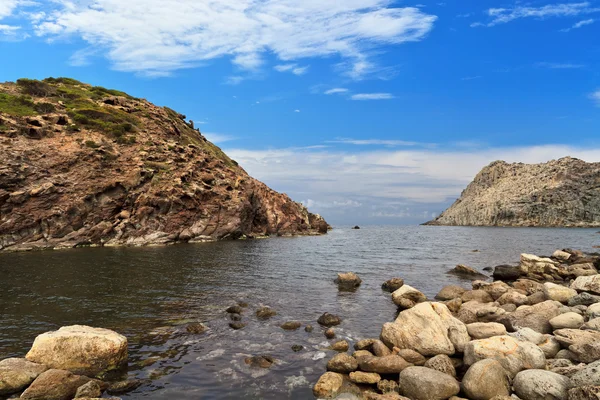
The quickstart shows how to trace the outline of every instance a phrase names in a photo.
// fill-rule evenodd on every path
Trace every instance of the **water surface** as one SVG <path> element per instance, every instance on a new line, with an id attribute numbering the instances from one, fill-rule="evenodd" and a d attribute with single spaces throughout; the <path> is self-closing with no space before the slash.
<path id="1" fill-rule="evenodd" d="M 389 294 L 381 291 L 381 282 L 396 276 L 432 297 L 445 284 L 470 284 L 444 273 L 460 262 L 481 269 L 487 266 L 518 262 L 520 253 L 550 254 L 557 248 L 571 247 L 593 252 L 600 239 L 597 229 L 419 227 L 368 227 L 358 230 L 341 227 L 322 237 L 285 238 L 145 248 L 96 248 L 24 253 L 0 253 L 0 358 L 25 355 L 37 334 L 66 325 L 82 324 L 113 329 L 127 336 L 130 344 L 129 376 L 153 380 L 124 398 L 175 399 L 312 399 L 310 387 L 325 370 L 326 361 L 332 354 L 316 320 L 325 311 L 340 315 L 344 321 L 337 331 L 338 337 L 352 340 L 378 336 L 383 323 L 394 319 L 395 308 Z M 333 281 L 337 272 L 354 271 L 363 279 L 363 285 L 355 293 L 339 293 Z M 239 301 L 250 304 L 242 318 L 248 325 L 240 331 L 230 330 L 228 316 L 223 309 Z M 244 357 L 262 354 L 274 356 L 279 362 L 269 370 L 251 369 L 244 362 Z M 313 333 L 283 331 L 278 325 L 289 320 L 297 320 L 316 327 Z M 279 314 L 267 322 L 255 319 L 254 312 L 261 304 L 272 306 Z M 190 321 L 202 321 L 210 328 L 205 335 L 188 335 L 183 327 Z M 306 348 L 295 354 L 290 348 L 296 343 Z"/>

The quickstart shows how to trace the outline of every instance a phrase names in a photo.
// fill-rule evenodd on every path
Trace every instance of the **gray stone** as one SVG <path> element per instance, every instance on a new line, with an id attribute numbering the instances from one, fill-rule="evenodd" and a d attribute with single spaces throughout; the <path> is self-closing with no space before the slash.
<path id="1" fill-rule="evenodd" d="M 554 330 L 568 328 L 575 329 L 579 329 L 583 325 L 585 320 L 582 316 L 574 312 L 567 312 L 551 319 L 549 322 Z"/>
<path id="2" fill-rule="evenodd" d="M 460 389 L 459 383 L 450 375 L 424 367 L 408 367 L 400 373 L 400 392 L 401 394 L 414 400 L 445 400 L 459 393 Z"/>
<path id="3" fill-rule="evenodd" d="M 569 378 L 550 371 L 532 369 L 519 372 L 516 376 L 513 382 L 513 386 L 516 393 L 522 400 L 546 400 L 548 399 L 563 400 L 568 400 L 568 392 L 571 383 Z"/>
<path id="4" fill-rule="evenodd" d="M 499 323 L 489 322 L 485 323 L 481 322 L 473 323 L 467 325 L 467 330 L 470 336 L 474 339 L 483 339 L 488 338 L 493 336 L 497 336 L 506 335 L 507 333 L 505 326 Z"/>

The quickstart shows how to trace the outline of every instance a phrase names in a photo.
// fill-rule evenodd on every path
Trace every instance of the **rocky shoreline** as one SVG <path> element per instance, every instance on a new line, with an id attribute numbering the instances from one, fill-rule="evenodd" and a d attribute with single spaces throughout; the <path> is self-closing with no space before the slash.
<path id="1" fill-rule="evenodd" d="M 548 400 L 600 400 L 600 256 L 586 255 L 576 249 L 557 250 L 551 257 L 522 254 L 519 266 L 502 265 L 493 269 L 493 282 L 483 280 L 480 271 L 461 265 L 449 272 L 473 279 L 471 289 L 453 285 L 444 287 L 431 302 L 422 292 L 396 278 L 384 283 L 383 289 L 392 292 L 391 299 L 398 307 L 399 312 L 395 321 L 384 324 L 379 338 L 367 338 L 355 342 L 352 354 L 342 351 L 329 360 L 326 373 L 322 375 L 313 388 L 314 395 L 319 399 L 414 400 Z"/>

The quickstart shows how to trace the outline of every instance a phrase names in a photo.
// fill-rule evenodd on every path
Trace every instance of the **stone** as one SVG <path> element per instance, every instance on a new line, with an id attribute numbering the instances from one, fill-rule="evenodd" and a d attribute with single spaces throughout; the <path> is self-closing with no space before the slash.
<path id="1" fill-rule="evenodd" d="M 374 354 L 367 350 L 357 350 L 351 355 L 358 360 L 359 358 L 364 357 L 373 357 L 374 355 Z"/>
<path id="2" fill-rule="evenodd" d="M 523 306 L 511 313 L 502 316 L 496 321 L 504 324 L 508 331 L 514 331 L 520 328 L 527 327 L 541 333 L 552 333 L 552 327 L 549 322 L 549 320 L 559 315 L 560 311 L 556 302 L 550 300 L 531 306 Z"/>
<path id="3" fill-rule="evenodd" d="M 232 314 L 229 314 L 231 320 L 234 321 L 241 321 L 242 319 L 242 318 L 241 314 L 234 313 L 230 313 Z"/>
<path id="4" fill-rule="evenodd" d="M 442 354 L 433 357 L 426 361 L 424 365 L 426 367 L 449 375 L 456 378 L 456 370 L 452 361 L 447 355 Z"/>
<path id="5" fill-rule="evenodd" d="M 513 304 L 517 307 L 528 304 L 528 297 L 525 295 L 514 290 L 512 290 L 502 295 L 497 301 L 500 305 Z"/>
<path id="6" fill-rule="evenodd" d="M 546 362 L 543 351 L 533 343 L 519 341 L 509 336 L 496 336 L 486 339 L 476 340 L 469 342 L 465 348 L 464 355 L 464 359 L 465 365 L 470 366 L 483 359 L 493 359 L 499 362 L 505 370 L 509 373 L 509 377 L 513 378 L 517 373 L 524 369 L 538 369 L 545 368 Z"/>
<path id="7" fill-rule="evenodd" d="M 571 255 L 570 253 L 560 250 L 557 250 L 552 254 L 552 258 L 554 258 L 562 262 L 567 261 L 570 259 Z"/>
<path id="8" fill-rule="evenodd" d="M 238 321 L 236 322 L 230 322 L 229 325 L 232 329 L 237 330 L 243 329 L 246 325 L 247 324 Z"/>
<path id="9" fill-rule="evenodd" d="M 357 371 L 349 373 L 349 377 L 350 381 L 359 384 L 376 384 L 381 381 L 381 376 L 376 373 L 372 373 L 366 372 Z"/>
<path id="10" fill-rule="evenodd" d="M 408 309 L 414 307 L 416 304 L 421 303 L 427 300 L 426 296 L 418 290 L 406 284 L 404 285 L 392 293 L 392 300 L 399 308 L 404 309 Z"/>
<path id="11" fill-rule="evenodd" d="M 385 394 L 386 393 L 398 393 L 399 389 L 399 384 L 395 381 L 383 379 L 377 383 L 377 386 L 378 390 Z"/>
<path id="12" fill-rule="evenodd" d="M 277 313 L 276 311 L 270 307 L 266 306 L 262 306 L 256 311 L 256 315 L 258 319 L 264 320 L 269 319 L 274 316 L 278 314 Z"/>
<path id="13" fill-rule="evenodd" d="M 392 351 L 380 340 L 375 340 L 372 345 L 371 347 L 374 354 L 379 357 L 387 356 L 392 354 Z"/>
<path id="14" fill-rule="evenodd" d="M 113 382 L 109 385 L 107 389 L 107 393 L 114 395 L 124 394 L 133 391 L 142 385 L 143 381 L 139 379 L 125 379 L 117 382 Z"/>
<path id="15" fill-rule="evenodd" d="M 297 352 L 299 352 L 303 350 L 305 348 L 301 345 L 296 344 L 291 346 L 292 351 Z"/>
<path id="16" fill-rule="evenodd" d="M 576 278 L 580 276 L 589 276 L 598 274 L 598 270 L 595 267 L 593 263 L 582 263 L 580 264 L 576 264 L 568 266 L 566 270 L 565 275 L 572 278 Z"/>
<path id="17" fill-rule="evenodd" d="M 335 280 L 336 285 L 337 283 L 339 291 L 352 291 L 357 289 L 361 285 L 362 281 L 355 273 L 351 272 L 345 273 L 338 273 L 338 277 Z"/>
<path id="18" fill-rule="evenodd" d="M 523 290 L 528 296 L 538 292 L 544 292 L 544 286 L 540 283 L 526 278 L 522 278 L 512 283 L 513 287 L 518 290 Z"/>
<path id="19" fill-rule="evenodd" d="M 587 365 L 582 369 L 571 376 L 571 384 L 573 387 L 592 386 L 596 386 L 600 385 L 600 361 L 596 361 Z"/>
<path id="20" fill-rule="evenodd" d="M 510 396 L 510 383 L 508 375 L 506 371 L 498 361 L 491 359 L 483 359 L 470 366 L 462 380 L 462 391 L 472 400 L 488 400 L 496 396 Z"/>
<path id="21" fill-rule="evenodd" d="M 542 258 L 534 255 L 528 254 L 521 254 L 520 267 L 522 274 L 550 274 L 558 271 L 557 265 L 560 263 L 548 258 Z"/>
<path id="22" fill-rule="evenodd" d="M 573 297 L 577 295 L 577 291 L 568 287 L 560 285 L 555 284 L 547 281 L 544 285 L 544 292 L 547 298 L 550 300 L 558 301 L 564 304 L 567 304 L 569 300 Z"/>
<path id="23" fill-rule="evenodd" d="M 495 336 L 499 336 L 506 335 L 507 333 L 505 326 L 499 323 L 489 322 L 485 323 L 481 322 L 477 322 L 466 325 L 468 333 L 473 339 L 483 339 Z"/>
<path id="24" fill-rule="evenodd" d="M 595 303 L 597 304 L 593 304 L 589 305 L 586 311 L 586 313 L 590 319 L 594 319 L 600 317 L 600 303 Z"/>
<path id="25" fill-rule="evenodd" d="M 591 330 L 569 329 L 561 329 L 554 331 L 554 336 L 563 347 L 568 347 L 569 351 L 571 351 L 580 362 L 591 363 L 599 359 L 600 359 L 600 332 Z"/>
<path id="26" fill-rule="evenodd" d="M 302 325 L 300 322 L 296 321 L 288 321 L 280 325 L 280 326 L 282 329 L 290 331 L 299 329 Z"/>
<path id="27" fill-rule="evenodd" d="M 394 348 L 394 353 L 404 359 L 409 363 L 413 364 L 417 366 L 423 366 L 427 360 L 425 357 L 416 351 L 411 349 L 402 349 Z"/>
<path id="28" fill-rule="evenodd" d="M 78 388 L 91 380 L 91 379 L 85 376 L 77 375 L 69 371 L 56 369 L 49 369 L 38 376 L 28 388 L 23 393 L 19 398 L 27 400 L 72 400 L 76 394 Z"/>
<path id="29" fill-rule="evenodd" d="M 466 289 L 460 286 L 454 285 L 449 285 L 442 288 L 439 293 L 435 297 L 436 300 L 446 301 L 461 297 L 464 292 L 465 294 Z"/>
<path id="30" fill-rule="evenodd" d="M 327 364 L 327 370 L 329 371 L 341 373 L 349 373 L 358 370 L 358 361 L 353 357 L 345 353 L 340 353 L 331 358 Z"/>
<path id="31" fill-rule="evenodd" d="M 6 395 L 18 392 L 26 388 L 42 373 L 49 369 L 44 365 L 34 363 L 21 358 L 10 358 L 0 361 L 0 396 Z"/>
<path id="32" fill-rule="evenodd" d="M 574 353 L 567 349 L 561 349 L 555 356 L 556 359 L 563 359 L 575 362 L 579 362 L 578 358 L 577 357 Z"/>
<path id="33" fill-rule="evenodd" d="M 329 327 L 336 326 L 341 324 L 342 320 L 339 316 L 326 312 L 320 316 L 317 321 L 320 325 L 327 327 Z"/>
<path id="34" fill-rule="evenodd" d="M 381 339 L 387 346 L 403 349 L 412 349 L 425 356 L 432 356 L 440 354 L 452 355 L 463 350 L 466 344 L 470 339 L 465 325 L 453 316 L 443 303 L 420 303 L 412 308 L 401 312 L 393 323 L 385 323 L 382 328 Z"/>
<path id="35" fill-rule="evenodd" d="M 78 388 L 74 397 L 77 398 L 100 398 L 102 394 L 102 389 L 98 382 L 94 381 L 90 381 L 83 385 Z"/>
<path id="36" fill-rule="evenodd" d="M 355 343 L 354 348 L 356 350 L 371 350 L 373 343 L 379 339 L 367 338 L 369 339 L 362 339 Z"/>
<path id="37" fill-rule="evenodd" d="M 386 291 L 391 293 L 397 290 L 403 286 L 404 284 L 404 280 L 400 278 L 392 278 L 382 284 L 382 289 Z"/>
<path id="38" fill-rule="evenodd" d="M 539 369 L 532 369 L 519 372 L 516 376 L 513 382 L 513 386 L 514 390 L 519 397 L 524 400 L 545 400 L 549 399 L 564 400 L 568 400 L 568 392 L 571 383 L 569 378 L 553 372 Z"/>
<path id="39" fill-rule="evenodd" d="M 407 368 L 400 373 L 399 388 L 401 394 L 414 400 L 445 400 L 459 393 L 460 389 L 459 382 L 450 375 L 428 368 L 415 366 Z"/>
<path id="40" fill-rule="evenodd" d="M 233 305 L 235 306 L 231 306 L 226 309 L 226 312 L 232 314 L 240 314 L 243 312 L 243 308 L 242 307 L 238 305 Z"/>
<path id="41" fill-rule="evenodd" d="M 574 312 L 567 312 L 551 319 L 549 322 L 553 329 L 554 330 L 568 328 L 574 329 L 578 329 L 585 323 L 584 317 Z"/>
<path id="42" fill-rule="evenodd" d="M 340 352 L 347 352 L 349 348 L 349 344 L 348 343 L 346 340 L 342 340 L 335 342 L 331 347 L 332 350 Z"/>
<path id="43" fill-rule="evenodd" d="M 244 361 L 246 365 L 253 367 L 254 367 L 266 369 L 270 368 L 275 362 L 275 360 L 272 356 L 266 355 L 262 355 L 258 356 L 246 357 Z"/>
<path id="44" fill-rule="evenodd" d="M 536 292 L 532 294 L 528 296 L 527 297 L 529 306 L 530 305 L 535 305 L 543 302 L 549 299 L 547 297 L 544 292 Z"/>
<path id="45" fill-rule="evenodd" d="M 568 393 L 568 400 L 600 400 L 600 386 L 584 386 L 582 387 L 578 387 L 570 389 Z"/>
<path id="46" fill-rule="evenodd" d="M 499 265 L 494 268 L 493 275 L 493 279 L 496 281 L 502 281 L 507 282 L 516 280 L 520 277 L 521 273 L 520 267 L 516 266 L 504 265 Z"/>
<path id="47" fill-rule="evenodd" d="M 600 296 L 591 294 L 586 292 L 582 292 L 568 300 L 568 305 L 570 306 L 574 306 L 583 305 L 588 306 L 600 302 Z"/>
<path id="48" fill-rule="evenodd" d="M 464 323 L 467 324 L 478 322 L 494 322 L 498 320 L 507 313 L 503 308 L 499 307 L 498 303 L 482 303 L 475 301 L 470 301 L 462 304 L 457 314 L 457 318 Z"/>
<path id="49" fill-rule="evenodd" d="M 382 374 L 396 374 L 413 365 L 397 355 L 388 355 L 390 356 L 378 357 L 375 356 L 371 357 L 361 357 L 358 361 L 361 370 L 367 372 L 372 372 Z"/>
<path id="50" fill-rule="evenodd" d="M 587 322 L 583 324 L 579 329 L 588 330 L 600 331 L 600 318 L 595 318 L 591 319 Z"/>
<path id="51" fill-rule="evenodd" d="M 473 290 L 465 291 L 461 296 L 461 300 L 465 303 L 471 301 L 476 301 L 480 303 L 488 303 L 493 302 L 492 296 L 486 291 L 480 289 L 478 290 Z"/>
<path id="52" fill-rule="evenodd" d="M 486 292 L 491 296 L 493 300 L 497 300 L 503 295 L 513 289 L 509 285 L 504 282 L 500 281 L 496 281 L 491 283 L 489 282 L 479 280 L 472 282 L 473 290 L 482 290 Z"/>
<path id="53" fill-rule="evenodd" d="M 487 276 L 471 267 L 464 265 L 460 264 L 451 270 L 446 273 L 450 274 L 455 275 L 468 279 L 487 279 Z"/>
<path id="54" fill-rule="evenodd" d="M 571 283 L 571 288 L 579 292 L 589 292 L 596 295 L 600 294 L 600 275 L 596 274 L 597 275 L 585 276 L 581 276 L 577 277 L 575 281 Z"/>
<path id="55" fill-rule="evenodd" d="M 337 396 L 343 384 L 343 375 L 333 372 L 327 372 L 321 376 L 318 381 L 313 388 L 313 393 L 316 398 L 328 399 L 332 399 Z"/>
<path id="56" fill-rule="evenodd" d="M 331 339 L 335 338 L 335 332 L 333 328 L 328 328 L 324 333 L 324 334 L 327 339 Z"/>
<path id="57" fill-rule="evenodd" d="M 309 333 L 313 332 L 314 329 L 312 325 L 308 324 L 310 325 L 306 325 L 305 327 L 305 331 Z"/>
<path id="58" fill-rule="evenodd" d="M 557 353 L 561 350 L 561 346 L 554 336 L 550 335 L 545 335 L 545 340 L 541 343 L 538 344 L 538 346 L 544 353 L 546 359 L 550 359 L 556 357 Z"/>
<path id="59" fill-rule="evenodd" d="M 520 341 L 529 342 L 537 345 L 541 343 L 545 340 L 545 335 L 528 328 L 522 328 L 512 333 L 508 333 L 508 335 Z"/>
<path id="60" fill-rule="evenodd" d="M 197 322 L 193 322 L 195 323 L 189 323 L 186 327 L 186 332 L 193 334 L 201 334 L 205 332 L 207 328 L 204 324 Z"/>
<path id="61" fill-rule="evenodd" d="M 37 336 L 30 350 L 26 356 L 27 360 L 46 365 L 51 368 L 67 370 L 77 374 L 95 376 L 104 372 L 120 368 L 126 365 L 128 356 L 127 338 L 113 331 L 106 329 L 76 325 L 63 327 L 56 331 L 48 332 Z"/>

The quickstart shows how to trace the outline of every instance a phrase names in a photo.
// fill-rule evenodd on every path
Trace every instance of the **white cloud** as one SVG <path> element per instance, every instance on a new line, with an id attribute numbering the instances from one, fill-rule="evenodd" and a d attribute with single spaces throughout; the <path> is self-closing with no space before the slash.
<path id="1" fill-rule="evenodd" d="M 356 94 L 351 96 L 352 101 L 353 100 L 361 101 L 370 100 L 384 100 L 393 99 L 394 97 L 392 94 L 388 93 L 362 93 L 360 94 Z"/>
<path id="2" fill-rule="evenodd" d="M 280 64 L 282 65 L 277 65 L 273 68 L 279 72 L 290 72 L 298 76 L 303 75 L 308 71 L 309 67 L 310 66 L 299 66 L 296 64 Z"/>
<path id="3" fill-rule="evenodd" d="M 545 62 L 541 62 L 534 65 L 537 66 L 535 67 L 554 69 L 580 69 L 585 67 L 586 66 L 582 64 L 566 63 L 559 63 Z"/>
<path id="4" fill-rule="evenodd" d="M 594 19 L 585 19 L 587 20 L 583 20 L 576 23 L 569 28 L 562 29 L 559 31 L 564 32 L 568 32 L 574 29 L 578 29 L 585 26 L 593 24 L 596 20 Z"/>
<path id="5" fill-rule="evenodd" d="M 348 92 L 348 89 L 344 88 L 335 88 L 324 91 L 326 92 L 323 93 L 327 95 L 338 94 L 343 94 Z"/>
<path id="6" fill-rule="evenodd" d="M 22 28 L 18 26 L 16 26 L 0 24 L 0 34 L 11 35 L 15 33 Z"/>
<path id="7" fill-rule="evenodd" d="M 202 132 L 202 136 L 203 135 L 211 142 L 215 144 L 217 144 L 232 141 L 238 139 L 234 136 L 230 135 L 211 132 Z"/>
<path id="8" fill-rule="evenodd" d="M 349 144 L 363 146 L 376 145 L 380 145 L 392 147 L 399 146 L 417 146 L 421 145 L 429 147 L 433 145 L 429 144 L 410 141 L 395 140 L 375 139 L 358 139 L 344 138 L 340 138 L 335 140 L 326 141 L 326 143 L 332 143 Z"/>
<path id="9" fill-rule="evenodd" d="M 600 89 L 590 94 L 590 98 L 600 107 Z"/>
<path id="10" fill-rule="evenodd" d="M 382 216 L 402 213 L 413 222 L 424 222 L 423 212 L 440 212 L 459 196 L 463 189 L 484 166 L 495 160 L 531 163 L 544 162 L 569 155 L 591 162 L 600 162 L 600 148 L 582 148 L 565 145 L 541 145 L 543 146 L 466 149 L 451 148 L 384 150 L 361 152 L 341 151 L 329 148 L 305 148 L 258 150 L 251 150 L 231 148 L 224 150 L 253 176 L 265 182 L 276 190 L 288 193 L 295 200 L 312 199 L 312 211 L 321 213 L 335 223 L 354 221 L 354 217 L 363 216 L 367 220 L 379 212 Z M 336 208 L 328 206 L 335 202 L 347 205 Z M 351 202 L 361 203 L 351 208 Z"/>
<path id="11" fill-rule="evenodd" d="M 45 15 L 37 13 L 31 18 L 36 34 L 53 40 L 71 36 L 79 37 L 90 45 L 101 49 L 117 70 L 139 72 L 151 75 L 164 75 L 177 69 L 194 67 L 205 61 L 228 56 L 237 67 L 249 70 L 260 68 L 267 54 L 272 54 L 282 61 L 287 62 L 314 57 L 339 56 L 348 63 L 348 72 L 357 78 L 373 69 L 373 62 L 368 60 L 370 54 L 380 51 L 381 46 L 423 40 L 432 29 L 437 17 L 425 13 L 416 7 L 392 7 L 390 0 L 351 0 L 333 3 L 314 0 L 128 0 L 55 0 L 42 2 L 38 7 Z M 13 0 L 2 0 L 0 14 L 12 13 L 18 3 Z M 304 67 L 297 67 L 295 74 L 305 73 Z"/>
<path id="12" fill-rule="evenodd" d="M 491 8 L 486 11 L 492 21 L 485 23 L 477 22 L 471 25 L 472 27 L 485 26 L 489 27 L 514 21 L 515 20 L 526 18 L 532 18 L 543 19 L 555 17 L 572 17 L 600 12 L 600 8 L 592 7 L 591 2 L 587 2 L 556 4 L 552 4 L 539 7 L 524 6 L 520 5 L 510 8 Z"/>
<path id="13" fill-rule="evenodd" d="M 300 113 L 302 111 L 298 109 L 297 109 L 293 111 L 296 113 Z"/>

